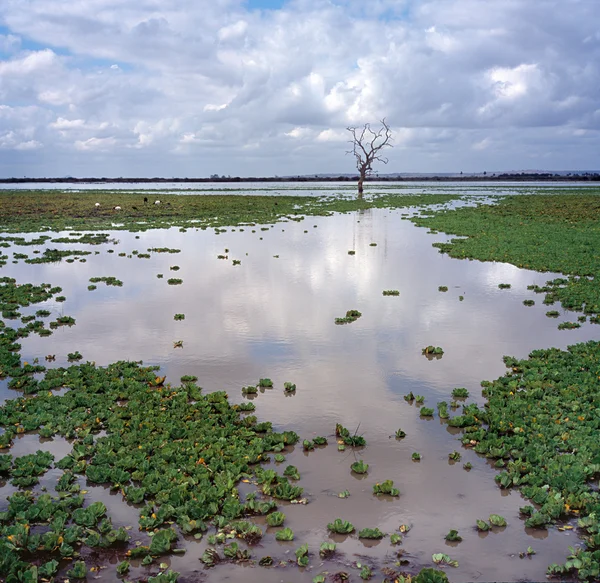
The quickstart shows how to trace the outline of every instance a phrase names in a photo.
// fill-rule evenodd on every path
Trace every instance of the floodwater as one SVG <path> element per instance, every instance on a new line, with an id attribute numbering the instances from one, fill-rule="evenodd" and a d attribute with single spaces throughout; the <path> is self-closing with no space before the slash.
<path id="1" fill-rule="evenodd" d="M 445 553 L 460 563 L 458 568 L 445 567 L 451 581 L 542 581 L 549 563 L 565 561 L 568 546 L 580 542 L 574 531 L 526 529 L 517 509 L 526 503 L 517 491 L 501 491 L 494 482 L 496 472 L 484 458 L 460 446 L 460 435 L 436 416 L 433 420 L 420 419 L 418 407 L 402 399 L 407 392 L 425 396 L 425 405 L 435 409 L 440 400 L 450 401 L 453 387 L 467 387 L 474 402 L 483 403 L 479 381 L 504 375 L 503 355 L 526 357 L 531 350 L 552 346 L 561 347 L 599 337 L 600 327 L 585 323 L 580 329 L 559 331 L 556 324 L 576 317 L 563 311 L 558 319 L 547 318 L 543 298 L 525 288 L 555 277 L 497 263 L 456 260 L 440 254 L 430 244 L 450 238 L 415 226 L 405 218 L 406 210 L 374 210 L 253 227 L 229 228 L 224 232 L 170 229 L 138 233 L 114 232 L 114 242 L 97 246 L 51 244 L 55 247 L 91 250 L 85 262 L 33 265 L 8 263 L 1 272 L 20 281 L 61 285 L 66 303 L 50 301 L 21 311 L 25 314 L 43 308 L 76 318 L 76 326 L 59 328 L 49 339 L 33 335 L 21 341 L 24 361 L 55 353 L 57 366 L 67 365 L 66 354 L 77 350 L 100 366 L 123 358 L 158 365 L 174 384 L 182 374 L 196 375 L 205 391 L 226 390 L 232 401 L 242 402 L 241 388 L 269 376 L 275 387 L 260 393 L 254 401 L 259 419 L 272 421 L 277 430 L 295 430 L 303 440 L 324 434 L 330 444 L 307 453 L 298 446 L 286 452 L 286 462 L 271 467 L 298 466 L 308 505 L 279 505 L 296 537 L 292 543 L 276 542 L 271 527 L 251 553 L 256 560 L 268 554 L 278 561 L 295 560 L 294 549 L 308 542 L 311 566 L 302 570 L 294 564 L 269 568 L 224 564 L 207 571 L 199 560 L 207 544 L 192 538 L 180 541 L 187 554 L 163 558 L 147 568 L 133 562 L 132 578 L 155 574 L 163 561 L 181 573 L 181 581 L 309 582 L 319 572 L 347 571 L 351 581 L 360 581 L 356 561 L 373 567 L 376 581 L 384 579 L 382 568 L 413 572 L 432 564 L 432 553 Z M 325 525 L 338 517 L 353 523 L 357 530 L 368 527 L 392 534 L 403 523 L 412 527 L 400 546 L 393 547 L 388 540 L 362 541 L 355 535 L 333 538 L 339 547 L 334 560 L 322 564 L 317 553 L 321 541 L 332 540 Z M 107 489 L 87 484 L 88 500 L 102 499 L 117 525 L 131 526 L 132 543 L 147 536 L 137 532 L 137 509 Z M 60 460 L 70 445 L 63 439 L 45 440 L 30 434 L 19 438 L 10 453 L 17 455 L 47 448 Z M 366 437 L 367 447 L 338 452 L 334 435 L 337 422 Z M 509 526 L 486 533 L 477 533 L 474 522 L 494 513 L 506 517 Z M 114 582 L 119 555 L 92 556 L 103 567 L 94 577 Z M 402 493 L 399 498 L 376 498 L 371 485 L 391 478 Z M 114 276 L 123 281 L 123 287 L 108 287 L 99 282 L 97 290 L 88 292 L 89 277 Z M 148 260 L 131 253 L 157 247 L 181 248 L 180 254 L 152 253 Z M 362 311 L 362 317 L 348 325 L 335 325 L 333 320 L 351 309 Z M 444 357 L 430 360 L 420 353 L 426 345 L 442 346 Z M 360 458 L 370 465 L 367 476 L 353 475 L 349 465 Z M 458 530 L 464 542 L 447 544 L 443 537 L 452 529 Z M 59 474 L 51 470 L 37 488 L 51 488 Z M 6 484 L 0 488 L 0 511 L 13 488 Z M 283 395 L 285 380 L 298 385 L 294 396 Z M 16 396 L 3 382 L 0 386 L 1 400 Z M 460 463 L 450 463 L 447 455 L 456 449 L 463 454 Z M 6 251 L 31 254 L 36 247 L 14 247 Z M 383 297 L 385 289 L 399 289 L 399 297 Z M 537 553 L 532 557 L 518 558 L 530 545 Z M 409 563 L 396 568 L 398 550 Z M 408 434 L 402 441 L 393 437 L 398 427 Z M 183 278 L 182 285 L 167 285 L 169 277 Z M 533 308 L 522 305 L 525 298 L 537 301 Z M 421 462 L 412 462 L 412 452 L 421 452 Z M 185 313 L 185 321 L 174 321 L 174 313 Z M 511 283 L 511 289 L 499 290 L 498 283 Z M 462 468 L 467 460 L 474 466 L 469 472 Z M 348 499 L 336 495 L 349 489 Z M 183 349 L 172 346 L 182 339 Z"/>

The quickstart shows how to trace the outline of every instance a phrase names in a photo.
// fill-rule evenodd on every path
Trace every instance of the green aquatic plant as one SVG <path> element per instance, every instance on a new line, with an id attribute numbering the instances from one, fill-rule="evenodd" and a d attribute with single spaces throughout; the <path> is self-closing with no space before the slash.
<path id="1" fill-rule="evenodd" d="M 312 440 L 308 440 L 304 439 L 302 444 L 303 446 L 303 450 L 305 451 L 309 451 L 314 450 L 315 445 L 313 441 Z"/>
<path id="2" fill-rule="evenodd" d="M 347 490 L 341 491 L 343 492 L 338 493 L 337 497 L 343 499 L 347 498 L 350 496 L 350 492 Z"/>
<path id="3" fill-rule="evenodd" d="M 332 542 L 327 541 L 320 544 L 319 555 L 324 559 L 329 557 L 335 553 L 336 549 L 336 544 Z"/>
<path id="4" fill-rule="evenodd" d="M 445 419 L 449 418 L 448 405 L 447 401 L 442 401 L 437 404 L 438 414 L 440 418 L 441 419 Z"/>
<path id="5" fill-rule="evenodd" d="M 418 452 L 413 452 L 411 456 L 413 461 L 420 461 L 421 459 L 421 454 Z"/>
<path id="6" fill-rule="evenodd" d="M 67 355 L 67 359 L 70 361 L 77 361 L 82 359 L 83 358 L 80 352 L 78 351 L 73 352 L 75 353 L 68 353 Z"/>
<path id="7" fill-rule="evenodd" d="M 281 541 L 290 541 L 294 540 L 294 534 L 292 530 L 287 527 L 277 532 L 275 536 L 276 540 Z"/>
<path id="8" fill-rule="evenodd" d="M 443 349 L 441 347 L 437 347 L 430 345 L 422 349 L 422 354 L 425 355 L 443 355 L 444 353 Z"/>
<path id="9" fill-rule="evenodd" d="M 234 266 L 238 265 L 241 265 L 241 260 L 235 260 L 234 258 L 233 263 Z"/>
<path id="10" fill-rule="evenodd" d="M 271 379 L 267 378 L 260 378 L 258 384 L 259 387 L 268 388 L 272 388 L 273 386 L 273 382 Z"/>
<path id="11" fill-rule="evenodd" d="M 411 391 L 403 397 L 405 401 L 410 402 L 412 402 L 415 398 L 414 394 Z"/>
<path id="12" fill-rule="evenodd" d="M 534 300 L 526 299 L 528 300 L 524 300 L 523 303 L 526 306 L 531 306 L 535 305 L 535 301 Z"/>
<path id="13" fill-rule="evenodd" d="M 172 267 L 171 265 L 169 269 L 173 271 L 177 271 L 180 270 L 180 266 L 176 265 L 173 265 Z"/>
<path id="14" fill-rule="evenodd" d="M 315 446 L 324 446 L 328 444 L 328 441 L 326 437 L 322 436 L 317 436 L 312 439 Z"/>
<path id="15" fill-rule="evenodd" d="M 555 310 L 553 310 L 546 312 L 546 314 L 547 317 L 556 318 L 560 316 L 559 312 Z"/>
<path id="16" fill-rule="evenodd" d="M 343 521 L 342 519 L 337 518 L 332 522 L 327 525 L 327 529 L 334 533 L 341 534 L 349 534 L 354 531 L 354 527 L 351 523 L 347 521 Z"/>
<path id="17" fill-rule="evenodd" d="M 574 329 L 579 328 L 581 327 L 580 323 L 576 322 L 563 322 L 558 325 L 558 329 L 560 330 L 569 329 Z"/>
<path id="18" fill-rule="evenodd" d="M 511 284 L 504 283 L 500 283 L 499 285 L 498 283 L 498 288 L 501 289 L 509 289 L 511 288 Z"/>
<path id="19" fill-rule="evenodd" d="M 354 310 L 348 310 L 345 317 L 339 318 L 335 318 L 335 324 L 344 324 L 351 323 L 355 321 L 362 316 L 361 312 Z"/>
<path id="20" fill-rule="evenodd" d="M 179 285 L 183 283 L 183 280 L 178 278 L 169 278 L 167 281 L 168 285 Z"/>
<path id="21" fill-rule="evenodd" d="M 348 255 L 355 255 L 355 251 L 353 250 L 349 250 L 348 253 Z"/>
<path id="22" fill-rule="evenodd" d="M 502 527 L 507 525 L 505 518 L 497 514 L 491 514 L 489 517 L 489 521 L 492 526 Z"/>
<path id="23" fill-rule="evenodd" d="M 297 549 L 296 548 L 295 554 L 298 566 L 303 567 L 307 567 L 309 562 L 308 551 L 308 544 L 306 543 L 302 545 Z"/>
<path id="24" fill-rule="evenodd" d="M 464 297 L 463 295 L 459 295 L 458 299 L 460 300 L 458 301 L 462 301 L 460 302 L 464 301 Z"/>
<path id="25" fill-rule="evenodd" d="M 406 433 L 401 429 L 400 428 L 396 430 L 395 435 L 396 439 L 403 439 L 405 436 L 406 438 Z"/>
<path id="26" fill-rule="evenodd" d="M 174 320 L 179 321 L 183 320 L 185 319 L 185 315 L 181 313 L 176 313 L 174 316 Z"/>
<path id="27" fill-rule="evenodd" d="M 456 451 L 451 452 L 453 453 L 448 454 L 449 459 L 452 461 L 459 461 L 461 460 L 461 456 L 460 452 Z"/>
<path id="28" fill-rule="evenodd" d="M 89 291 L 93 291 L 97 289 L 97 286 L 93 284 L 91 284 L 87 286 L 87 288 Z"/>
<path id="29" fill-rule="evenodd" d="M 400 492 L 398 489 L 393 487 L 393 480 L 386 480 L 381 483 L 376 483 L 373 487 L 373 495 L 381 495 L 383 494 L 393 496 L 399 496 Z"/>
<path id="30" fill-rule="evenodd" d="M 288 382 L 284 382 L 284 392 L 287 393 L 292 393 L 296 391 L 296 386 L 294 383 Z"/>
<path id="31" fill-rule="evenodd" d="M 338 423 L 336 426 L 336 435 L 344 444 L 349 446 L 358 447 L 366 445 L 366 441 L 363 436 L 357 435 L 358 427 L 354 434 L 350 434 L 349 430 Z"/>
<path id="32" fill-rule="evenodd" d="M 356 473 L 359 474 L 366 474 L 368 470 L 369 466 L 368 464 L 361 460 L 358 461 L 351 464 L 351 470 Z"/>
<path id="33" fill-rule="evenodd" d="M 467 470 L 465 471 L 470 471 L 472 468 L 473 467 L 471 463 L 469 462 L 465 462 L 467 463 L 463 464 L 463 469 Z"/>
<path id="34" fill-rule="evenodd" d="M 385 290 L 381 293 L 383 293 L 383 296 L 399 296 L 400 294 L 399 290 Z"/>
<path id="35" fill-rule="evenodd" d="M 433 408 L 423 407 L 420 410 L 420 416 L 423 417 L 433 417 L 434 413 L 434 409 Z"/>
<path id="36" fill-rule="evenodd" d="M 450 530 L 448 534 L 445 536 L 445 540 L 449 541 L 450 542 L 461 542 L 463 538 L 459 535 L 457 530 Z"/>
<path id="37" fill-rule="evenodd" d="M 390 536 L 390 543 L 393 545 L 401 544 L 403 539 L 402 540 L 402 535 L 398 533 L 392 533 Z"/>
<path id="38" fill-rule="evenodd" d="M 373 529 L 369 528 L 365 528 L 360 530 L 358 534 L 358 538 L 373 539 L 378 540 L 383 538 L 386 535 L 377 528 Z"/>
<path id="39" fill-rule="evenodd" d="M 246 387 L 242 387 L 241 391 L 243 395 L 254 395 L 258 394 L 258 388 L 255 386 L 251 386 L 251 385 Z"/>
<path id="40" fill-rule="evenodd" d="M 285 518 L 285 514 L 281 512 L 276 511 L 266 516 L 266 521 L 268 526 L 272 527 L 281 526 L 284 522 Z"/>
<path id="41" fill-rule="evenodd" d="M 459 565 L 458 561 L 452 559 L 446 554 L 442 553 L 432 554 L 432 559 L 434 563 L 439 564 L 446 564 L 453 567 L 458 567 Z"/>
<path id="42" fill-rule="evenodd" d="M 425 401 L 425 397 L 421 395 L 417 395 L 415 398 L 417 404 L 420 405 L 424 403 Z"/>
<path id="43" fill-rule="evenodd" d="M 438 291 L 442 292 L 446 292 L 448 291 L 448 287 L 446 286 L 439 286 L 438 289 Z"/>
<path id="44" fill-rule="evenodd" d="M 476 526 L 479 531 L 487 531 L 490 529 L 490 525 L 483 520 L 477 518 L 476 522 Z"/>
<path id="45" fill-rule="evenodd" d="M 285 469 L 283 475 L 291 479 L 298 480 L 300 479 L 300 475 L 298 470 L 296 466 L 290 465 L 288 465 Z"/>
<path id="46" fill-rule="evenodd" d="M 452 391 L 452 397 L 455 399 L 465 399 L 469 397 L 469 393 L 467 389 L 462 387 L 460 388 L 454 388 Z"/>

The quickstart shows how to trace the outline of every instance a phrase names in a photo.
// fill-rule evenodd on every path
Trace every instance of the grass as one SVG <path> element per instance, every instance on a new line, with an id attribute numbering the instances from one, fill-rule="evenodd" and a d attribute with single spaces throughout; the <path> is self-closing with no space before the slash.
<path id="1" fill-rule="evenodd" d="M 226 195 L 191 195 L 161 194 L 161 205 L 143 204 L 143 194 L 134 194 L 108 190 L 89 192 L 68 192 L 36 190 L 1 190 L 0 195 L 0 230 L 8 232 L 32 232 L 50 230 L 80 229 L 84 230 L 117 229 L 136 231 L 174 226 L 203 227 L 239 226 L 272 223 L 289 217 L 295 220 L 303 216 L 325 216 L 335 212 L 348 212 L 372 208 L 398 208 L 424 204 L 441 204 L 456 199 L 459 195 L 416 195 L 386 194 L 360 201 L 353 198 L 339 198 L 316 196 L 284 196 L 238 195 L 234 189 Z M 122 206 L 122 211 L 114 211 L 113 206 Z M 100 208 L 95 208 L 95 202 L 100 202 Z"/>

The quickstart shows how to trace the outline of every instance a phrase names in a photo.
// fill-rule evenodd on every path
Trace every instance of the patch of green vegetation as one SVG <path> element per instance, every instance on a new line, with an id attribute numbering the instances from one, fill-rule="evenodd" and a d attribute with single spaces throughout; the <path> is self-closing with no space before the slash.
<path id="1" fill-rule="evenodd" d="M 381 495 L 383 494 L 393 496 L 399 496 L 400 492 L 398 489 L 393 487 L 393 480 L 386 480 L 381 483 L 376 483 L 373 487 L 373 494 L 377 495 Z"/>
<path id="2" fill-rule="evenodd" d="M 438 291 L 442 292 L 446 292 L 448 291 L 448 287 L 446 286 L 439 286 L 438 289 Z"/>
<path id="3" fill-rule="evenodd" d="M 420 416 L 425 417 L 433 417 L 434 413 L 434 409 L 433 408 L 423 407 L 420 410 Z"/>
<path id="4" fill-rule="evenodd" d="M 501 289 L 509 289 L 511 288 L 511 284 L 504 283 L 500 283 L 499 285 L 498 283 L 498 288 Z"/>
<path id="5" fill-rule="evenodd" d="M 457 387 L 459 388 L 454 388 L 452 391 L 452 397 L 456 399 L 465 399 L 469 397 L 469 393 L 467 389 L 462 387 Z"/>
<path id="6" fill-rule="evenodd" d="M 174 316 L 174 320 L 179 321 L 180 321 L 185 319 L 185 314 L 181 313 L 176 313 Z"/>
<path id="7" fill-rule="evenodd" d="M 399 290 L 385 290 L 381 293 L 383 293 L 383 296 L 399 296 L 400 294 Z"/>
<path id="8" fill-rule="evenodd" d="M 334 533 L 341 534 L 349 534 L 354 532 L 354 526 L 349 521 L 344 521 L 340 518 L 336 518 L 332 523 L 327 524 L 327 529 Z"/>
<path id="9" fill-rule="evenodd" d="M 306 543 L 302 545 L 297 549 L 296 548 L 295 554 L 297 561 L 298 566 L 303 567 L 307 567 L 309 562 L 308 551 L 308 544 Z"/>
<path id="10" fill-rule="evenodd" d="M 366 474 L 368 471 L 369 465 L 364 462 L 362 459 L 358 461 L 351 464 L 351 470 L 356 473 L 359 474 Z"/>
<path id="11" fill-rule="evenodd" d="M 329 557 L 335 553 L 336 549 L 336 543 L 331 542 L 327 541 L 320 544 L 319 555 L 324 559 Z"/>
<path id="12" fill-rule="evenodd" d="M 526 306 L 531 306 L 535 305 L 535 301 L 533 300 L 527 299 L 529 300 L 524 300 L 523 303 Z"/>
<path id="13" fill-rule="evenodd" d="M 578 322 L 563 322 L 558 325 L 558 329 L 560 330 L 569 329 L 573 329 L 580 328 L 581 324 Z"/>
<path id="14" fill-rule="evenodd" d="M 296 390 L 296 386 L 294 383 L 288 382 L 284 382 L 284 392 L 287 393 L 294 393 Z"/>
<path id="15" fill-rule="evenodd" d="M 461 460 L 461 453 L 457 451 L 454 451 L 448 455 L 449 459 L 450 460 L 456 462 Z"/>
<path id="16" fill-rule="evenodd" d="M 458 199 L 458 195 L 429 194 L 425 195 L 407 195 L 400 193 L 376 195 L 369 199 L 342 198 L 325 196 L 296 196 L 242 195 L 236 194 L 242 189 L 228 189 L 225 194 L 161 194 L 161 205 L 139 205 L 139 194 L 122 192 L 108 189 L 89 192 L 30 190 L 3 190 L 0 194 L 0 229 L 9 232 L 30 232 L 47 230 L 60 231 L 68 227 L 87 230 L 118 229 L 135 231 L 176 226 L 207 228 L 273 223 L 280 220 L 298 219 L 304 216 L 326 216 L 336 212 L 351 212 L 372 208 L 400 208 L 423 204 L 427 205 L 442 204 Z M 115 226 L 115 206 L 121 206 L 118 216 L 118 225 Z M 101 203 L 99 208 L 94 207 L 96 202 Z"/>
<path id="17" fill-rule="evenodd" d="M 183 283 L 183 280 L 179 278 L 169 278 L 167 281 L 168 285 L 179 285 Z"/>
<path id="18" fill-rule="evenodd" d="M 354 434 L 350 434 L 349 430 L 338 423 L 336 426 L 336 436 L 342 440 L 345 445 L 354 446 L 358 447 L 366 445 L 366 440 L 355 432 Z"/>
<path id="19" fill-rule="evenodd" d="M 450 530 L 448 534 L 445 536 L 445 540 L 449 541 L 450 542 L 461 542 L 462 538 L 459 534 L 457 530 Z"/>
<path id="20" fill-rule="evenodd" d="M 365 528 L 360 530 L 358 534 L 358 538 L 373 539 L 378 540 L 383 538 L 386 535 L 377 528 L 373 529 L 369 528 Z"/>
<path id="21" fill-rule="evenodd" d="M 411 457 L 413 461 L 420 461 L 421 459 L 421 454 L 418 452 L 413 452 Z"/>
<path id="22" fill-rule="evenodd" d="M 335 324 L 344 324 L 351 323 L 355 321 L 362 316 L 362 313 L 357 310 L 348 310 L 345 317 L 341 318 L 335 318 Z"/>
<path id="23" fill-rule="evenodd" d="M 569 277 L 548 282 L 546 286 L 533 290 L 546 294 L 547 304 L 558 300 L 564 308 L 592 314 L 600 314 L 600 255 L 598 243 L 600 228 L 598 217 L 600 210 L 599 189 L 581 190 L 570 188 L 563 194 L 537 194 L 529 196 L 505 196 L 495 204 L 436 211 L 411 219 L 419 225 L 462 236 L 447 243 L 433 243 L 443 253 L 447 253 L 456 258 L 471 258 L 486 261 L 498 261 L 511 263 L 519 267 L 545 272 L 550 271 L 563 273 Z"/>
<path id="24" fill-rule="evenodd" d="M 25 263 L 30 264 L 34 264 L 53 263 L 62 261 L 63 258 L 79 257 L 92 254 L 90 251 L 66 250 L 51 249 L 47 249 L 38 257 L 25 259 Z"/>
<path id="25" fill-rule="evenodd" d="M 95 284 L 96 283 L 102 282 L 109 286 L 113 286 L 122 287 L 123 283 L 122 281 L 113 276 L 104 276 L 102 277 L 93 277 L 89 279 L 90 282 Z"/>
<path id="26" fill-rule="evenodd" d="M 258 384 L 259 387 L 268 388 L 272 388 L 273 386 L 273 381 L 269 378 L 260 378 Z"/>
<path id="27" fill-rule="evenodd" d="M 277 532 L 275 536 L 276 540 L 281 541 L 290 541 L 294 540 L 294 534 L 292 530 L 287 527 Z"/>
<path id="28" fill-rule="evenodd" d="M 405 436 L 406 438 L 406 433 L 401 429 L 400 428 L 396 430 L 395 435 L 396 439 L 403 439 Z"/>
<path id="29" fill-rule="evenodd" d="M 444 350 L 440 347 L 436 347 L 432 345 L 430 345 L 422 349 L 422 354 L 425 355 L 430 355 L 434 356 L 438 355 L 440 356 L 444 354 Z"/>
<path id="30" fill-rule="evenodd" d="M 283 525 L 285 518 L 285 514 L 281 512 L 276 511 L 266 516 L 266 521 L 269 526 L 274 527 Z"/>

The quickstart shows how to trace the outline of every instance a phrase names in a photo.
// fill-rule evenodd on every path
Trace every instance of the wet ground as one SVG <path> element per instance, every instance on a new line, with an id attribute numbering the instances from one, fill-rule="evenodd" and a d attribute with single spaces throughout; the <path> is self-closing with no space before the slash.
<path id="1" fill-rule="evenodd" d="M 310 565 L 264 568 L 228 564 L 206 571 L 199 559 L 207 544 L 187 539 L 185 556 L 162 559 L 182 574 L 182 580 L 266 582 L 310 581 L 319 571 L 347 571 L 353 581 L 360 581 L 354 562 L 371 565 L 380 581 L 384 567 L 413 572 L 432 563 L 432 553 L 445 553 L 459 562 L 458 568 L 445 568 L 451 581 L 541 581 L 549 563 L 565 561 L 568 546 L 579 542 L 574 531 L 526 529 L 517 509 L 526 503 L 516 491 L 501 491 L 494 483 L 495 470 L 482 457 L 461 447 L 458 434 L 442 420 L 420 418 L 419 407 L 402 399 L 409 392 L 424 396 L 426 408 L 450 400 L 453 387 L 467 387 L 474 402 L 483 403 L 479 381 L 504 375 L 503 354 L 524 358 L 532 349 L 568 345 L 598 337 L 600 328 L 586 323 L 580 329 L 558 331 L 557 324 L 577 317 L 542 303 L 543 297 L 525 289 L 554 277 L 503 264 L 454 260 L 438 253 L 431 243 L 449 238 L 418 228 L 406 219 L 407 210 L 372 210 L 361 213 L 232 229 L 223 232 L 170 229 L 133 234 L 116 231 L 114 243 L 102 245 L 50 245 L 101 252 L 86 257 L 86 262 L 33 265 L 7 263 L 1 272 L 22 282 L 60 284 L 68 301 L 31 306 L 74 317 L 77 325 L 58 329 L 49 339 L 33 335 L 21 341 L 24 361 L 56 354 L 56 366 L 67 365 L 66 354 L 79 349 L 85 359 L 103 365 L 120 359 L 143 360 L 145 364 L 159 364 L 174 384 L 182 374 L 196 375 L 205 391 L 226 389 L 232 401 L 242 401 L 241 388 L 268 376 L 275 384 L 255 398 L 259 420 L 271 420 L 277 429 L 295 430 L 304 440 L 324 434 L 330 445 L 307 453 L 299 446 L 286 453 L 286 462 L 272 467 L 298 466 L 308 505 L 280 504 L 296 540 L 277 543 L 270 528 L 252 554 L 257 559 L 269 554 L 276 562 L 294 559 L 294 550 L 306 541 L 311 552 Z M 325 525 L 338 517 L 353 523 L 357 530 L 370 526 L 391 534 L 403 523 L 412 527 L 400 546 L 392 546 L 388 537 L 380 541 L 360 541 L 356 535 L 332 538 L 339 544 L 336 559 L 322 565 L 317 554 L 320 543 L 331 538 Z M 116 525 L 132 526 L 132 540 L 146 540 L 137 531 L 137 509 L 103 487 L 84 485 L 90 498 L 104 501 Z M 69 443 L 25 434 L 12 447 L 12 456 L 49 448 L 59 459 L 68 451 Z M 366 437 L 366 448 L 338 452 L 334 433 L 337 422 Z M 474 521 L 493 513 L 506 517 L 509 526 L 478 534 Z M 402 493 L 398 499 L 373 497 L 372 484 L 391 478 Z M 94 575 L 112 582 L 119 556 L 97 558 L 106 567 Z M 123 287 L 108 287 L 99 282 L 97 290 L 88 291 L 89 277 L 114 276 L 123 281 Z M 350 324 L 336 326 L 333 321 L 351 309 L 362 311 L 362 317 Z M 152 253 L 150 260 L 135 256 L 157 246 L 181 249 L 180 254 Z M 444 348 L 443 358 L 430 360 L 420 353 L 427 344 Z M 351 473 L 350 465 L 359 458 L 369 464 L 368 475 Z M 51 470 L 39 485 L 50 491 L 60 472 Z M 443 539 L 451 528 L 460 531 L 462 543 L 448 543 Z M 157 566 L 133 568 L 132 577 L 156 573 Z M 297 384 L 296 394 L 287 397 L 282 390 L 285 380 Z M 0 486 L 0 508 L 14 488 Z M 456 449 L 462 453 L 461 462 L 450 462 L 447 455 Z M 33 247 L 14 247 L 7 251 L 32 255 Z M 1 400 L 16 395 L 0 384 Z M 396 568 L 400 548 L 409 564 Z M 532 557 L 518 558 L 530 545 L 537 553 Z M 562 312 L 557 320 L 544 315 L 552 308 Z M 400 296 L 384 297 L 382 290 L 399 290 Z M 408 435 L 400 441 L 393 437 L 399 427 Z M 171 277 L 184 279 L 182 285 L 167 285 Z M 421 452 L 421 462 L 411 461 L 412 452 Z M 536 300 L 533 307 L 523 306 L 524 299 Z M 185 313 L 185 320 L 174 321 L 175 313 Z M 511 283 L 511 289 L 499 290 L 499 283 Z M 347 499 L 336 497 L 343 490 L 351 492 Z"/>

